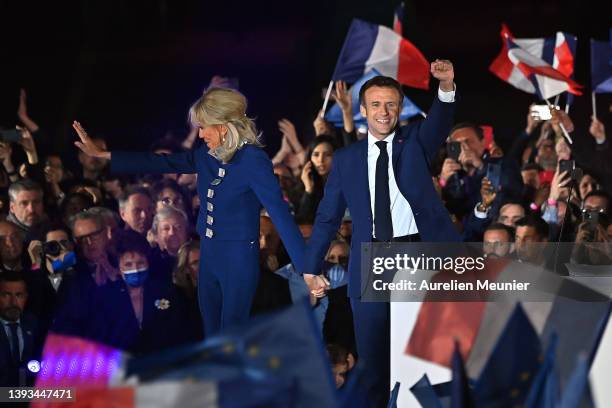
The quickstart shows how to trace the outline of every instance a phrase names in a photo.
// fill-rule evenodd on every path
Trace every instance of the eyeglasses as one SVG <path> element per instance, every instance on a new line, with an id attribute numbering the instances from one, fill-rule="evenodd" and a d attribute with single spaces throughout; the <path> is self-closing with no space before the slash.
<path id="1" fill-rule="evenodd" d="M 69 249 L 71 244 L 70 241 L 64 239 L 58 241 L 54 240 L 43 243 L 43 249 L 44 253 L 53 256 L 58 256 L 63 248 L 65 250 Z"/>
<path id="2" fill-rule="evenodd" d="M 89 234 L 77 237 L 75 235 L 74 239 L 77 244 L 81 245 L 87 240 L 93 241 L 99 238 L 104 230 L 105 229 L 99 229 Z"/>

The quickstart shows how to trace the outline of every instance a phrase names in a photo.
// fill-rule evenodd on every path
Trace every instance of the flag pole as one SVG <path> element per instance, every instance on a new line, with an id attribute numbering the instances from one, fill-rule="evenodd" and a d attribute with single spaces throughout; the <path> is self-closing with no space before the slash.
<path id="1" fill-rule="evenodd" d="M 560 121 L 559 120 L 559 125 L 561 129 L 564 136 L 571 146 L 573 143 L 573 141 L 562 122 Z M 547 98 L 543 99 L 545 100 L 550 110 L 551 109 L 552 111 L 553 107 L 550 102 Z"/>
<path id="2" fill-rule="evenodd" d="M 554 102 L 554 106 L 556 107 L 559 106 L 560 94 L 558 94 L 555 98 Z"/>
<path id="3" fill-rule="evenodd" d="M 597 119 L 596 102 L 596 93 L 593 91 L 591 94 L 592 110 L 594 120 L 595 119 Z"/>
<path id="4" fill-rule="evenodd" d="M 327 107 L 333 86 L 334 82 L 335 81 L 331 80 L 328 86 L 328 87 L 323 105 L 322 109 L 321 118 L 323 118 Z"/>

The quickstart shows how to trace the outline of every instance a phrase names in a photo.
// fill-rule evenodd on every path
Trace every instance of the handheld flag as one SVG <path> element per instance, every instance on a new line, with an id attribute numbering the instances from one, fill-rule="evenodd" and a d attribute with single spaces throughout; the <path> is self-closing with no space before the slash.
<path id="1" fill-rule="evenodd" d="M 410 42 L 389 28 L 357 19 L 353 19 L 337 62 L 332 79 L 346 81 L 350 83 L 356 82 L 364 74 L 374 67 L 383 75 L 393 77 L 406 86 L 424 89 L 429 89 L 430 65 L 421 52 Z"/>
<path id="2" fill-rule="evenodd" d="M 595 93 L 612 93 L 612 67 L 611 63 L 612 59 L 612 44 L 609 42 L 591 40 L 591 81 L 592 91 Z"/>
<path id="3" fill-rule="evenodd" d="M 567 91 L 572 94 L 581 95 L 580 86 L 567 75 L 573 73 L 573 57 L 570 36 L 559 32 L 553 44 L 550 39 L 515 39 L 506 25 L 502 25 L 501 35 L 502 39 L 502 49 L 497 57 L 489 67 L 490 71 L 504 81 L 528 93 L 536 93 L 541 99 L 546 99 Z M 546 58 L 550 59 L 551 54 L 548 50 L 552 50 L 553 63 L 546 62 Z M 553 46 L 559 41 L 558 47 Z"/>

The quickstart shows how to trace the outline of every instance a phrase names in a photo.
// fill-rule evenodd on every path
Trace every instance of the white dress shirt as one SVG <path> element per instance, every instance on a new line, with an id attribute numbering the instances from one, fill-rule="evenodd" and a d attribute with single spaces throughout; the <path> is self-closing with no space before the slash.
<path id="1" fill-rule="evenodd" d="M 388 143 L 386 146 L 389 159 L 388 169 L 391 218 L 392 218 L 393 232 L 394 237 L 409 235 L 419 233 L 418 228 L 410 205 L 398 188 L 394 173 L 392 162 L 392 156 L 393 142 L 395 131 L 382 140 Z M 375 191 L 376 163 L 380 153 L 380 149 L 374 144 L 379 141 L 368 130 L 368 152 L 367 156 L 368 164 L 368 181 L 371 203 L 372 218 L 374 221 L 375 207 Z M 438 97 L 442 102 L 451 103 L 455 101 L 455 90 L 448 92 L 438 89 Z M 373 220 L 372 231 L 375 231 Z"/>

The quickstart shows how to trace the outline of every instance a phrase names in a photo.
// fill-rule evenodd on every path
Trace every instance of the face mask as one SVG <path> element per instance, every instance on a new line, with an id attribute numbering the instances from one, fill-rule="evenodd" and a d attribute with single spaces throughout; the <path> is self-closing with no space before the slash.
<path id="1" fill-rule="evenodd" d="M 340 287 L 347 284 L 348 275 L 345 268 L 342 264 L 336 264 L 324 261 L 323 268 L 324 273 L 327 277 L 330 283 L 330 287 L 333 289 Z"/>
<path id="2" fill-rule="evenodd" d="M 69 251 L 64 255 L 63 259 L 57 259 L 52 262 L 51 266 L 54 273 L 62 272 L 68 269 L 76 264 L 76 257 L 75 252 Z"/>
<path id="3" fill-rule="evenodd" d="M 147 278 L 148 274 L 148 268 L 142 268 L 140 269 L 136 269 L 128 270 L 123 272 L 124 280 L 128 286 L 133 287 L 141 287 Z"/>

